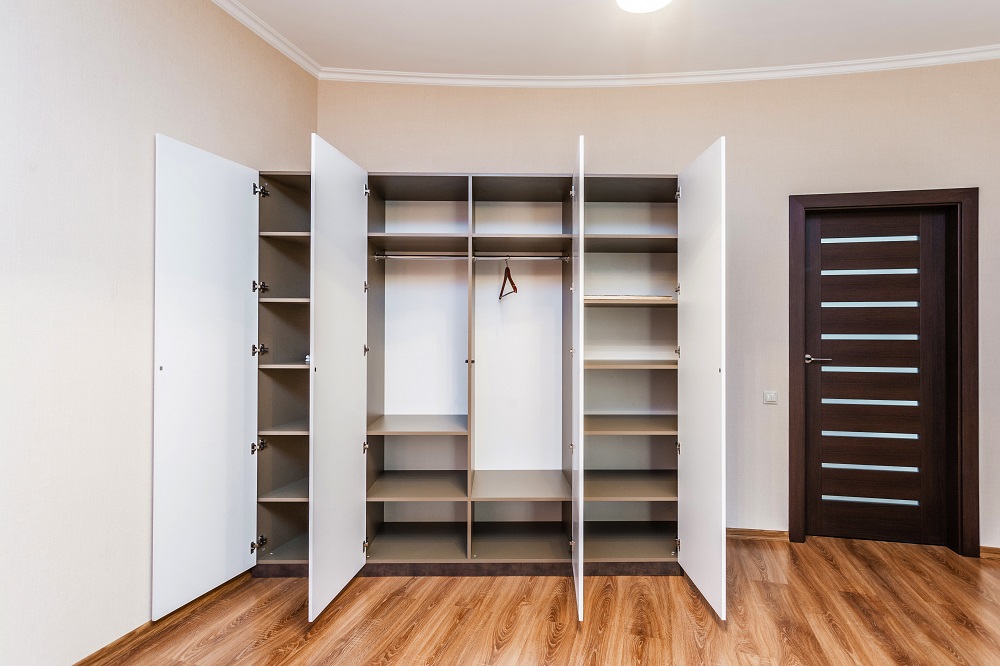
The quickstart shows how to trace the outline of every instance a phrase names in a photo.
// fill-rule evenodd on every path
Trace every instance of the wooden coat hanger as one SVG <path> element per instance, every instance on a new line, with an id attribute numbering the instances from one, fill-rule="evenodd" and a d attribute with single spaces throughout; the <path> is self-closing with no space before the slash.
<path id="1" fill-rule="evenodd" d="M 514 281 L 513 281 L 509 267 L 509 256 L 505 261 L 505 269 L 503 282 L 501 286 L 499 298 L 501 300 L 506 296 L 517 293 L 517 287 Z M 504 290 L 508 282 L 512 290 L 505 293 Z"/>

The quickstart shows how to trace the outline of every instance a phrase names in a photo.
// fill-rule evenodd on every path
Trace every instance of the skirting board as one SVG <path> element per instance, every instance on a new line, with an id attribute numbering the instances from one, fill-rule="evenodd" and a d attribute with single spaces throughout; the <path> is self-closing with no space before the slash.
<path id="1" fill-rule="evenodd" d="M 368 563 L 357 575 L 364 577 L 423 576 L 572 576 L 571 565 L 567 562 L 543 563 L 496 563 L 457 562 L 453 563 L 418 564 L 414 563 Z M 596 562 L 584 564 L 584 575 L 619 576 L 680 576 L 683 572 L 676 562 Z"/>
<path id="2" fill-rule="evenodd" d="M 736 528 L 727 528 L 727 537 L 733 539 L 764 541 L 783 541 L 787 542 L 790 534 L 786 531 L 768 530 L 763 530 Z"/>
<path id="3" fill-rule="evenodd" d="M 984 559 L 1000 559 L 1000 548 L 996 547 L 980 547 L 980 557 Z"/>

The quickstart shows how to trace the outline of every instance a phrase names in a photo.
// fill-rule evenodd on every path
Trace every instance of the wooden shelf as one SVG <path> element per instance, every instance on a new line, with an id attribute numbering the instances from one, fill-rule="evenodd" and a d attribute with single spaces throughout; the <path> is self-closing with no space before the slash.
<path id="1" fill-rule="evenodd" d="M 584 305 L 589 306 L 650 307 L 669 307 L 677 305 L 677 300 L 672 296 L 656 296 L 624 295 L 592 295 L 584 297 Z"/>
<path id="2" fill-rule="evenodd" d="M 537 562 L 570 561 L 569 538 L 562 522 L 537 523 L 507 522 L 493 522 L 473 524 L 472 547 L 473 559 L 478 562 Z"/>
<path id="3" fill-rule="evenodd" d="M 259 502 L 308 502 L 309 498 L 309 478 L 303 478 L 278 488 L 262 495 L 258 499 Z"/>
<path id="4" fill-rule="evenodd" d="M 369 244 L 373 249 L 386 253 L 443 253 L 450 256 L 459 255 L 467 255 L 468 249 L 468 234 L 399 233 L 375 232 L 368 235 Z"/>
<path id="5" fill-rule="evenodd" d="M 594 521 L 584 523 L 584 558 L 586 562 L 676 562 L 676 522 L 614 522 Z"/>
<path id="6" fill-rule="evenodd" d="M 369 424 L 367 431 L 369 435 L 468 435 L 468 417 L 464 415 L 386 415 Z"/>
<path id="7" fill-rule="evenodd" d="M 677 501 L 677 472 L 672 470 L 590 470 L 584 472 L 584 491 L 586 500 L 601 501 Z"/>
<path id="8" fill-rule="evenodd" d="M 266 240 L 276 240 L 288 242 L 309 244 L 311 237 L 311 232 L 305 231 L 285 231 L 281 232 L 274 231 L 270 232 L 259 232 L 259 238 Z"/>
<path id="9" fill-rule="evenodd" d="M 584 370 L 676 370 L 678 366 L 678 359 L 594 359 L 590 360 L 584 359 Z"/>
<path id="10" fill-rule="evenodd" d="M 455 523 L 383 523 L 375 535 L 369 535 L 369 546 L 367 552 L 367 562 L 404 562 L 427 563 L 467 560 L 466 544 L 467 534 L 467 525 L 464 521 Z"/>
<path id="11" fill-rule="evenodd" d="M 281 424 L 274 425 L 259 430 L 258 434 L 264 436 L 269 435 L 273 436 L 278 435 L 300 435 L 309 433 L 309 419 L 305 418 Z"/>
<path id="12" fill-rule="evenodd" d="M 584 252 L 613 253 L 677 253 L 677 235 L 651 234 L 590 234 L 585 236 L 584 245 Z"/>
<path id="13" fill-rule="evenodd" d="M 496 256 L 509 255 L 513 258 L 519 254 L 534 254 L 541 253 L 565 255 L 571 251 L 572 241 L 572 236 L 568 234 L 474 234 L 472 242 L 473 252 Z"/>
<path id="14" fill-rule="evenodd" d="M 472 499 L 482 501 L 567 501 L 571 499 L 571 491 L 570 486 L 563 472 L 558 470 L 512 470 L 508 471 L 482 470 L 474 472 L 473 480 Z"/>
<path id="15" fill-rule="evenodd" d="M 262 304 L 273 303 L 298 304 L 309 304 L 311 299 L 307 297 L 301 298 L 282 298 L 262 297 L 257 300 Z"/>
<path id="16" fill-rule="evenodd" d="M 305 363 L 287 363 L 285 364 L 258 364 L 258 370 L 308 370 L 311 366 Z"/>
<path id="17" fill-rule="evenodd" d="M 262 552 L 258 552 L 257 559 L 257 564 L 300 564 L 308 562 L 308 534 L 301 534 L 290 540 L 273 548 L 270 543 L 266 544 Z"/>
<path id="18" fill-rule="evenodd" d="M 584 415 L 584 433 L 591 435 L 677 435 L 677 415 Z"/>
<path id="19" fill-rule="evenodd" d="M 367 495 L 369 501 L 463 501 L 467 499 L 467 470 L 457 471 L 383 471 L 368 490 Z"/>

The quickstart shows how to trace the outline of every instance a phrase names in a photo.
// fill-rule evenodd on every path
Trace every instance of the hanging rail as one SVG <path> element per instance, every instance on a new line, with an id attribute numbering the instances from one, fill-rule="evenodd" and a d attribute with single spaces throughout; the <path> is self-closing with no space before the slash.
<path id="1" fill-rule="evenodd" d="M 570 257 L 559 255 L 512 255 L 492 256 L 494 255 L 480 256 L 474 255 L 471 257 L 474 262 L 483 261 L 541 261 L 552 260 L 569 261 Z M 389 259 L 398 260 L 465 260 L 469 259 L 469 255 L 432 255 L 406 254 L 394 255 L 374 255 L 373 258 L 377 261 Z"/>

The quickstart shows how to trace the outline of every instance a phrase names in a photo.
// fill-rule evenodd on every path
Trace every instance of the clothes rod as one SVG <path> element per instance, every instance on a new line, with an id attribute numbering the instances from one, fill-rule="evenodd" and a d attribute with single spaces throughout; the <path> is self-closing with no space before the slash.
<path id="1" fill-rule="evenodd" d="M 558 255 L 549 255 L 531 256 L 527 255 L 495 256 L 474 256 L 472 261 L 517 261 L 521 260 L 534 261 L 541 261 L 552 260 L 569 261 L 570 257 Z"/>
<path id="2" fill-rule="evenodd" d="M 376 261 L 389 259 L 420 260 L 458 260 L 467 261 L 468 255 L 415 255 L 374 255 L 373 257 Z"/>
<path id="3" fill-rule="evenodd" d="M 476 262 L 481 261 L 550 261 L 555 260 L 564 261 L 568 261 L 571 257 L 552 255 L 541 255 L 537 256 L 517 255 L 505 256 L 473 256 L 472 260 Z M 374 255 L 373 257 L 376 261 L 389 259 L 398 260 L 466 260 L 470 257 L 466 255 L 407 255 Z"/>

